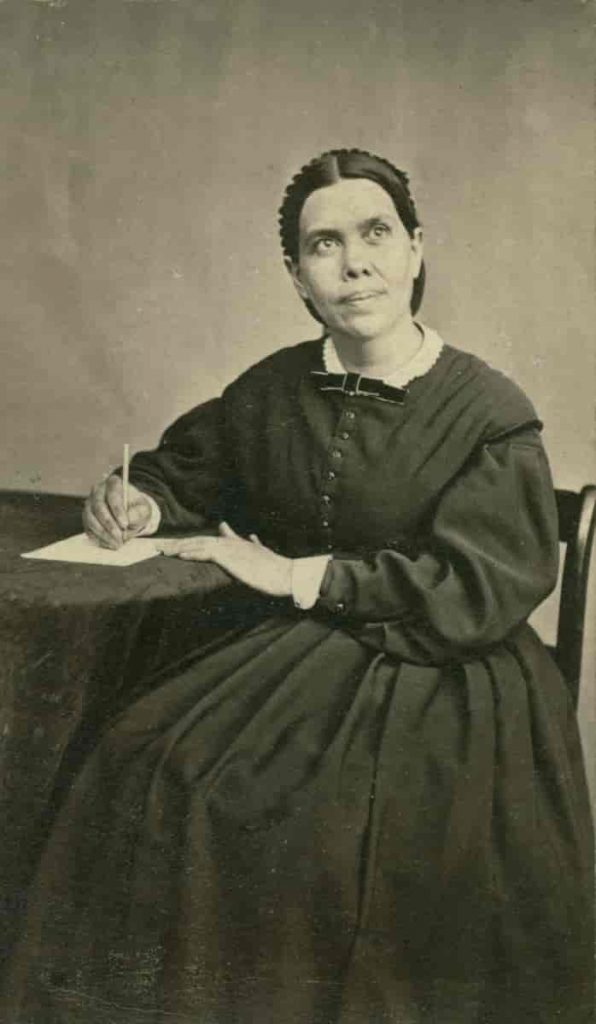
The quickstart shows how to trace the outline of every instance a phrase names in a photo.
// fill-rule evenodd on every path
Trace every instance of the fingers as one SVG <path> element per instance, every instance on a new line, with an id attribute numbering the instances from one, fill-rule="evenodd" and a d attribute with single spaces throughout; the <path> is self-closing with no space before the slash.
<path id="1" fill-rule="evenodd" d="M 122 480 L 118 475 L 111 475 L 105 482 L 105 489 L 104 500 L 110 513 L 117 523 L 123 533 L 128 527 L 128 520 L 124 505 L 124 496 Z"/>
<path id="2" fill-rule="evenodd" d="M 128 511 L 124 507 L 124 497 L 122 481 L 120 477 L 114 474 L 99 482 L 92 490 L 84 505 L 83 516 L 84 529 L 90 536 L 104 546 L 114 549 L 119 548 L 125 540 L 139 533 L 149 522 L 151 515 L 151 506 L 145 494 L 129 484 L 129 494 Z"/>
<path id="3" fill-rule="evenodd" d="M 85 531 L 102 545 L 114 549 L 119 548 L 124 541 L 122 529 L 111 510 L 106 498 L 109 481 L 100 481 L 92 490 L 84 505 L 83 514 L 83 523 Z M 112 492 L 115 486 L 111 484 Z"/>
<path id="4" fill-rule="evenodd" d="M 99 521 L 92 512 L 88 503 L 85 503 L 82 516 L 84 529 L 88 536 L 94 541 L 104 547 L 115 549 L 119 547 L 109 534 L 107 534 Z"/>
<path id="5" fill-rule="evenodd" d="M 243 539 L 231 528 L 227 522 L 221 522 L 219 526 L 219 535 L 226 538 Z M 252 533 L 249 536 L 249 540 L 253 543 L 261 547 L 264 547 L 256 534 Z"/>
<path id="6" fill-rule="evenodd" d="M 128 521 L 127 536 L 134 536 L 144 529 L 151 517 L 151 507 L 145 496 L 138 492 L 131 496 L 128 509 Z"/>
<path id="7" fill-rule="evenodd" d="M 167 556 L 174 556 L 182 559 L 202 561 L 215 560 L 216 550 L 213 542 L 218 538 L 208 537 L 194 537 L 183 539 L 161 539 L 157 544 L 157 550 Z"/>
<path id="8" fill-rule="evenodd" d="M 240 539 L 238 534 L 225 522 L 220 522 L 218 529 L 219 535 L 222 537 Z"/>

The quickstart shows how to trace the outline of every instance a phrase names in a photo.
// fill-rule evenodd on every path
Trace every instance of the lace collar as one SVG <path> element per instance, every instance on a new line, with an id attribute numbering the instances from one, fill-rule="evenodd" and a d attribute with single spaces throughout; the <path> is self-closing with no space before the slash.
<path id="1" fill-rule="evenodd" d="M 434 365 L 440 356 L 444 343 L 436 331 L 424 325 L 420 325 L 423 332 L 423 341 L 420 348 L 413 357 L 391 374 L 381 379 L 385 384 L 399 388 L 403 388 L 410 384 L 413 380 L 426 374 Z M 345 369 L 339 359 L 333 342 L 330 336 L 326 336 L 323 340 L 323 361 L 325 369 L 328 373 L 345 374 Z"/>

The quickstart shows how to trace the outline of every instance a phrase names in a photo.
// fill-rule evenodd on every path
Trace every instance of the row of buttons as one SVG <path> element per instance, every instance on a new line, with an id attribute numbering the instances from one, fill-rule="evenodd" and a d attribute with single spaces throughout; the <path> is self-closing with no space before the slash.
<path id="1" fill-rule="evenodd" d="M 333 502 L 333 497 L 328 488 L 321 496 L 321 502 L 323 506 L 321 525 L 324 530 L 329 530 L 331 525 L 328 516 L 328 511 L 331 507 Z M 337 464 L 343 457 L 343 453 L 339 447 L 333 447 L 330 452 L 330 456 Z M 336 614 L 343 615 L 346 611 L 346 604 L 342 601 L 337 601 L 333 606 L 333 610 Z M 329 469 L 326 474 L 326 480 L 332 484 L 338 477 L 339 469 Z M 342 430 L 337 433 L 336 438 L 347 442 L 351 436 L 349 430 Z M 344 412 L 345 420 L 354 421 L 356 418 L 356 414 L 353 410 L 349 409 Z M 328 551 L 333 551 L 333 545 L 330 538 L 326 546 Z"/>
<path id="2" fill-rule="evenodd" d="M 323 506 L 321 514 L 321 526 L 326 531 L 330 530 L 331 526 L 329 515 L 333 501 L 333 496 L 327 490 L 321 496 L 321 502 Z M 333 447 L 330 451 L 330 456 L 337 464 L 343 457 L 343 451 L 338 447 Z M 348 430 L 342 429 L 337 432 L 336 437 L 337 440 L 348 441 L 351 435 Z M 332 482 L 336 480 L 338 475 L 339 469 L 329 469 L 326 474 L 326 480 Z M 343 418 L 353 422 L 356 418 L 356 414 L 353 410 L 349 409 L 343 413 Z M 332 551 L 333 545 L 330 537 L 325 545 L 328 551 Z M 343 607 L 336 610 L 342 611 Z"/>

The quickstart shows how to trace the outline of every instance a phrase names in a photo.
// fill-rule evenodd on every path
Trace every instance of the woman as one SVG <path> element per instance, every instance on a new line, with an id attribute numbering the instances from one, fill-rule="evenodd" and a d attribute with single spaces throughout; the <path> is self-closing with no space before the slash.
<path id="1" fill-rule="evenodd" d="M 405 175 L 386 161 L 354 149 L 322 154 L 293 178 L 280 209 L 281 236 L 287 265 L 298 293 L 325 328 L 324 338 L 283 349 L 247 371 L 220 397 L 187 413 L 166 432 L 158 450 L 134 457 L 128 521 L 118 475 L 95 488 L 85 508 L 85 528 L 102 542 L 117 547 L 129 532 L 191 532 L 218 522 L 220 535 L 161 541 L 165 554 L 215 562 L 255 589 L 254 619 L 170 670 L 112 723 L 71 790 L 48 844 L 10 984 L 10 1022 L 181 1021 L 197 1024 L 483 1024 L 501 1022 L 578 1024 L 590 1019 L 592 884 L 591 825 L 575 719 L 564 680 L 525 618 L 555 585 L 558 534 L 554 498 L 536 413 L 519 388 L 477 358 L 444 344 L 435 332 L 414 320 L 425 284 L 420 225 Z"/>

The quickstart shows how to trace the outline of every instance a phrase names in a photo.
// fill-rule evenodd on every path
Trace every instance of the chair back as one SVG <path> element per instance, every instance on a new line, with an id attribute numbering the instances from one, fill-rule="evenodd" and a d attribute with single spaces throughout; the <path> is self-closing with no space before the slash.
<path id="1" fill-rule="evenodd" d="M 590 562 L 596 526 L 596 486 L 587 485 L 579 492 L 557 489 L 556 494 L 559 519 L 559 540 L 566 545 L 563 567 L 556 645 L 551 651 L 570 688 L 575 707 L 578 703 L 582 654 L 585 624 Z"/>

